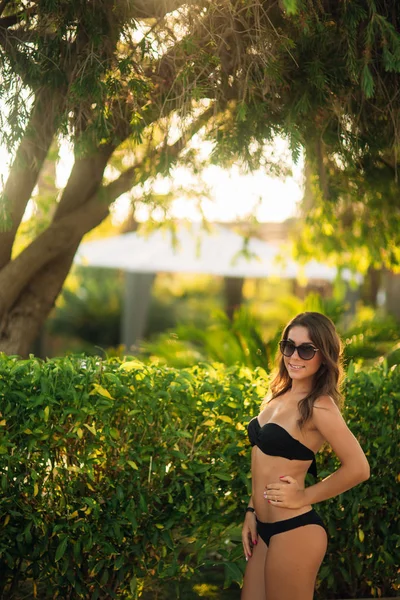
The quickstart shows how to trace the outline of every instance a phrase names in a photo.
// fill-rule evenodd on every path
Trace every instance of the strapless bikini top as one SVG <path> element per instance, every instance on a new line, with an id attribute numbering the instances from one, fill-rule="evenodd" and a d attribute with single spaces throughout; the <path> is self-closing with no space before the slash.
<path id="1" fill-rule="evenodd" d="M 248 434 L 250 442 L 252 446 L 257 445 L 263 453 L 273 456 L 278 456 L 293 460 L 312 460 L 312 463 L 308 469 L 308 471 L 317 478 L 317 470 L 315 456 L 314 452 L 309 448 L 293 437 L 281 426 L 276 423 L 267 423 L 262 426 L 260 426 L 257 416 L 249 422 L 248 429 Z"/>

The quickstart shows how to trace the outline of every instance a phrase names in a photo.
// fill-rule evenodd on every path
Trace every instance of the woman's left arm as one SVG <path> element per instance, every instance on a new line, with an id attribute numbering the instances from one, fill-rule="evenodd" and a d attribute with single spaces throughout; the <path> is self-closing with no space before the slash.
<path id="1" fill-rule="evenodd" d="M 370 470 L 368 461 L 359 443 L 347 426 L 338 408 L 332 399 L 327 396 L 322 396 L 314 403 L 313 418 L 313 423 L 325 439 L 329 443 L 341 462 L 341 466 L 333 473 L 320 482 L 303 489 L 299 488 L 297 481 L 289 476 L 280 478 L 281 483 L 268 485 L 264 497 L 276 506 L 291 508 L 300 508 L 307 505 L 317 503 L 333 497 L 346 491 L 369 478 Z"/>
<path id="2" fill-rule="evenodd" d="M 328 499 L 346 491 L 369 478 L 370 474 L 370 469 L 368 461 L 359 443 L 346 424 L 337 406 L 329 396 L 324 396 L 315 401 L 313 413 L 313 423 L 325 439 L 330 445 L 340 461 L 341 466 L 333 473 L 320 482 L 308 487 L 304 490 L 305 498 L 305 504 L 313 504 Z"/>

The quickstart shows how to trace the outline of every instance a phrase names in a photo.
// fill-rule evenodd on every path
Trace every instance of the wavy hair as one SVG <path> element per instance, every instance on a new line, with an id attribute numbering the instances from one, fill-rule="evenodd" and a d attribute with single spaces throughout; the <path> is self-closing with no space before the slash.
<path id="1" fill-rule="evenodd" d="M 300 400 L 298 404 L 300 415 L 298 422 L 300 429 L 311 418 L 314 404 L 318 397 L 325 395 L 329 395 L 340 409 L 343 403 L 343 397 L 340 390 L 343 378 L 342 353 L 342 343 L 333 323 L 329 318 L 319 312 L 303 312 L 294 317 L 287 325 L 283 332 L 282 340 L 288 339 L 290 329 L 295 326 L 301 326 L 307 328 L 309 336 L 314 345 L 321 352 L 322 362 L 318 370 L 313 377 L 313 387 L 309 394 Z M 284 362 L 284 358 L 281 354 L 278 364 L 278 371 L 271 383 L 269 396 L 267 402 L 286 393 L 292 386 L 292 382 Z"/>

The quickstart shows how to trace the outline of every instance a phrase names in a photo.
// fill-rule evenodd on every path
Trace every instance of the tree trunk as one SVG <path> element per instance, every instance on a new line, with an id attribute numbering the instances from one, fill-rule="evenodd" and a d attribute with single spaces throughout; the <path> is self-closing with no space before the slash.
<path id="1" fill-rule="evenodd" d="M 54 260 L 43 268 L 26 286 L 17 301 L 3 317 L 0 323 L 0 350 L 8 354 L 16 354 L 25 357 L 31 352 L 32 346 L 56 300 L 70 269 L 78 244 L 67 253 Z"/>
<path id="2" fill-rule="evenodd" d="M 392 315 L 400 322 L 400 274 L 387 271 L 385 275 L 386 306 L 385 307 L 388 313 Z"/>
<path id="3" fill-rule="evenodd" d="M 0 351 L 27 356 L 60 291 L 71 266 L 76 251 L 84 235 L 99 224 L 108 216 L 110 203 L 137 183 L 140 173 L 140 180 L 155 174 L 157 170 L 157 165 L 162 164 L 166 153 L 171 161 L 176 160 L 189 139 L 198 131 L 210 114 L 209 108 L 174 143 L 155 150 L 142 161 L 124 171 L 117 179 L 105 186 L 102 185 L 104 170 L 114 149 L 113 145 L 102 145 L 95 154 L 76 160 L 69 179 L 56 210 L 51 224 L 19 255 L 0 270 Z M 143 165 L 147 165 L 150 161 L 153 166 L 143 174 Z"/>
<path id="4" fill-rule="evenodd" d="M 15 236 L 34 188 L 36 184 L 44 161 L 54 137 L 57 125 L 57 118 L 62 105 L 62 100 L 57 99 L 57 94 L 52 94 L 47 90 L 39 94 L 32 111 L 32 115 L 25 134 L 19 146 L 7 180 L 3 194 L 3 198 L 10 222 L 6 231 L 0 233 L 0 270 L 10 259 Z"/>
<path id="5" fill-rule="evenodd" d="M 371 305 L 375 308 L 377 307 L 377 303 L 378 293 L 381 285 L 382 277 L 382 270 L 378 270 L 371 267 L 369 267 L 365 280 L 363 293 L 364 299 Z"/>
<path id="6" fill-rule="evenodd" d="M 241 305 L 243 300 L 243 292 L 244 278 L 234 277 L 225 277 L 224 280 L 225 307 L 225 311 L 231 322 L 233 319 L 234 311 L 238 309 Z"/>
<path id="7" fill-rule="evenodd" d="M 74 256 L 84 234 L 97 225 L 108 215 L 108 204 L 99 200 L 98 196 L 105 168 L 112 150 L 102 148 L 97 154 L 76 163 L 51 225 L 24 251 L 4 268 L 0 274 L 0 278 L 6 291 L 1 296 L 3 310 L 0 316 L 0 351 L 25 356 L 29 353 L 33 343 L 54 304 L 72 264 Z M 77 173 L 79 173 L 81 184 L 79 187 Z"/>

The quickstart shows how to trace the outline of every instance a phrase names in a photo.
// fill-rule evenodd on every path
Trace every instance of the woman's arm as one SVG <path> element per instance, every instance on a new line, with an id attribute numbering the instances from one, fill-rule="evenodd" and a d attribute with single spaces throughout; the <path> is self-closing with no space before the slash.
<path id="1" fill-rule="evenodd" d="M 257 544 L 258 536 L 257 532 L 256 517 L 255 512 L 246 511 L 243 525 L 242 530 L 242 541 L 245 557 L 247 561 L 252 555 L 252 547 Z M 252 496 L 251 496 L 248 503 L 248 507 L 254 508 Z"/>
<path id="2" fill-rule="evenodd" d="M 328 499 L 346 491 L 369 478 L 370 474 L 370 469 L 368 461 L 359 443 L 347 426 L 339 410 L 333 400 L 328 395 L 318 399 L 314 405 L 313 422 L 324 438 L 329 443 L 341 462 L 341 466 L 333 473 L 321 481 L 305 489 L 305 504 L 311 504 Z"/>
<path id="3" fill-rule="evenodd" d="M 288 508 L 298 508 L 328 499 L 346 491 L 369 478 L 370 470 L 368 461 L 360 445 L 346 424 L 338 408 L 332 399 L 326 395 L 315 401 L 313 413 L 313 423 L 324 438 L 331 446 L 341 463 L 340 468 L 320 482 L 303 489 L 299 488 L 296 480 L 289 476 L 280 477 L 281 483 L 268 485 L 265 496 L 272 505 Z"/>
<path id="4" fill-rule="evenodd" d="M 248 503 L 248 507 L 254 508 L 254 505 L 252 496 L 251 495 Z"/>

